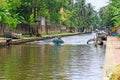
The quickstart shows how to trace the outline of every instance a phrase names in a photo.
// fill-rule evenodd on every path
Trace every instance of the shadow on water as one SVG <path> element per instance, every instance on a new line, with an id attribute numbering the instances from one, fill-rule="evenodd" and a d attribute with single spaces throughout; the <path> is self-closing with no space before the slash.
<path id="1" fill-rule="evenodd" d="M 0 48 L 0 79 L 5 80 L 101 80 L 102 73 L 102 69 L 101 68 L 103 64 L 104 59 L 105 47 L 105 46 L 100 47 L 100 46 L 96 48 L 94 45 L 87 45 L 86 43 L 87 39 L 91 38 L 93 36 L 91 35 L 76 35 L 78 36 L 73 36 L 65 37 L 61 38 L 65 41 L 65 44 L 59 45 L 53 45 L 55 44 L 51 43 L 51 40 L 42 41 L 38 41 L 24 44 L 19 45 L 15 45 L 5 48 Z"/>

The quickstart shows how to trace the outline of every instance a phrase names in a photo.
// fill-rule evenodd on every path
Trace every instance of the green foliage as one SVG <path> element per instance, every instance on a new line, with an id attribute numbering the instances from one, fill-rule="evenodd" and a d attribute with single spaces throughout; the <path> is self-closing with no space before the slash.
<path id="1" fill-rule="evenodd" d="M 110 5 L 108 5 L 105 7 L 101 8 L 99 14 L 100 12 L 100 17 L 102 21 L 101 22 L 102 25 L 107 26 L 113 27 L 118 26 L 120 25 L 120 0 L 111 0 L 109 4 Z"/>
<path id="2" fill-rule="evenodd" d="M 90 3 L 86 4 L 85 1 L 86 0 L 77 0 L 77 2 L 75 3 L 72 2 L 72 0 L 69 0 L 68 4 L 65 6 L 65 13 L 67 14 L 66 18 L 67 18 L 65 22 L 65 25 L 72 27 L 84 28 L 82 27 L 86 28 L 90 28 L 98 24 L 99 24 L 99 19 L 96 11 L 94 11 L 92 5 Z"/>
<path id="3" fill-rule="evenodd" d="M 38 7 L 37 5 L 38 13 L 37 17 L 44 17 L 48 18 L 49 16 L 47 5 L 47 1 L 46 3 L 47 0 L 38 0 L 40 1 L 39 4 L 37 0 L 36 1 L 36 2 L 35 6 L 37 3 Z"/>
<path id="4" fill-rule="evenodd" d="M 35 20 L 40 18 L 45 17 L 46 22 L 50 24 L 54 24 L 59 25 L 62 23 L 62 25 L 65 25 L 69 27 L 76 27 L 81 28 L 85 27 L 86 28 L 90 28 L 99 23 L 99 19 L 97 14 L 93 9 L 92 5 L 90 4 L 86 4 L 85 0 L 77 0 L 76 4 L 75 2 L 74 4 L 73 0 L 2 0 L 2 4 L 0 4 L 0 22 L 9 24 L 11 27 L 9 28 L 15 28 L 16 24 L 19 23 L 26 23 L 33 24 Z M 63 8 L 63 12 L 60 12 L 60 9 Z M 116 19 L 112 18 L 115 20 L 118 20 Z"/>
<path id="5" fill-rule="evenodd" d="M 14 10 L 18 8 L 16 7 L 19 7 L 21 4 L 21 0 L 6 0 L 6 1 L 8 5 L 10 10 Z"/>
<path id="6" fill-rule="evenodd" d="M 109 4 L 109 8 L 113 11 L 110 12 L 114 14 L 111 15 L 113 16 L 111 20 L 115 21 L 114 22 L 114 26 L 119 26 L 120 24 L 120 0 L 116 0 L 118 1 L 113 1 Z"/>
<path id="7" fill-rule="evenodd" d="M 12 15 L 12 12 L 10 12 L 11 8 L 10 6 L 12 6 L 11 2 L 10 4 L 9 1 L 5 0 L 2 0 L 0 6 L 0 23 L 3 23 L 8 25 L 10 29 L 11 29 L 15 28 L 18 22 L 18 21 L 15 15 Z"/>
<path id="8" fill-rule="evenodd" d="M 60 12 L 59 12 L 61 7 L 63 7 L 63 5 L 62 1 L 65 1 L 63 0 L 59 1 L 61 0 L 51 0 L 53 1 L 48 1 L 47 4 L 48 6 L 47 7 L 49 12 L 50 18 L 50 22 L 53 24 L 60 24 L 61 19 L 60 21 L 61 18 L 61 16 Z M 60 5 L 60 3 L 61 3 L 61 4 Z"/>
<path id="9" fill-rule="evenodd" d="M 34 21 L 34 16 L 35 15 L 31 14 L 29 20 L 29 24 L 34 24 L 35 20 Z"/>

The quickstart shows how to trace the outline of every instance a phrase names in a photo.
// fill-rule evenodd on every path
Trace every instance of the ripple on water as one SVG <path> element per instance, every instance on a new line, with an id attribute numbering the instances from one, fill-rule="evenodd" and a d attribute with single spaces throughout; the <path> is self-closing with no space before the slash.
<path id="1" fill-rule="evenodd" d="M 65 44 L 59 45 L 55 45 L 48 40 L 42 41 L 38 41 L 31 43 L 29 43 L 18 45 L 9 46 L 8 48 L 0 48 L 0 72 L 0 79 L 3 80 L 101 80 L 102 72 L 101 66 L 103 65 L 104 55 L 105 50 L 104 47 L 94 47 L 94 45 L 88 45 L 87 46 L 86 41 L 92 37 L 94 36 L 90 35 L 76 35 L 78 36 L 73 36 L 65 37 L 61 38 L 65 41 Z"/>

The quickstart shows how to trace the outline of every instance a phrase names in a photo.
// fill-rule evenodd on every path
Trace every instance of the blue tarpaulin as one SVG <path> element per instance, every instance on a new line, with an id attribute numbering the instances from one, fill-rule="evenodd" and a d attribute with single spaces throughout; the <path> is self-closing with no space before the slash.
<path id="1" fill-rule="evenodd" d="M 56 37 L 51 41 L 56 44 L 61 44 L 65 42 L 63 40 Z"/>
<path id="2" fill-rule="evenodd" d="M 117 33 L 112 33 L 111 36 L 117 36 Z"/>

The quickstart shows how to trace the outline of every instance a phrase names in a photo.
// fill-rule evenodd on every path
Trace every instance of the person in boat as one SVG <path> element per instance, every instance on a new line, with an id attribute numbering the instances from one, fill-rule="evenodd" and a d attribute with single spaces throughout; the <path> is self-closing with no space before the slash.
<path id="1" fill-rule="evenodd" d="M 59 36 L 55 37 L 52 41 L 53 43 L 58 44 L 64 43 L 64 42 L 61 38 L 61 36 Z"/>
<path id="2" fill-rule="evenodd" d="M 103 41 L 101 40 L 100 40 L 96 43 L 99 45 L 103 45 Z"/>
<path id="3" fill-rule="evenodd" d="M 94 39 L 89 39 L 87 42 L 88 45 L 90 41 L 91 42 L 94 42 L 96 48 L 98 46 L 96 45 L 101 45 L 102 46 L 104 44 L 102 39 L 100 38 L 92 38 Z"/>
<path id="4" fill-rule="evenodd" d="M 103 46 L 103 44 L 104 44 L 102 39 L 97 39 L 95 43 L 95 47 L 97 47 L 97 45 Z"/>

